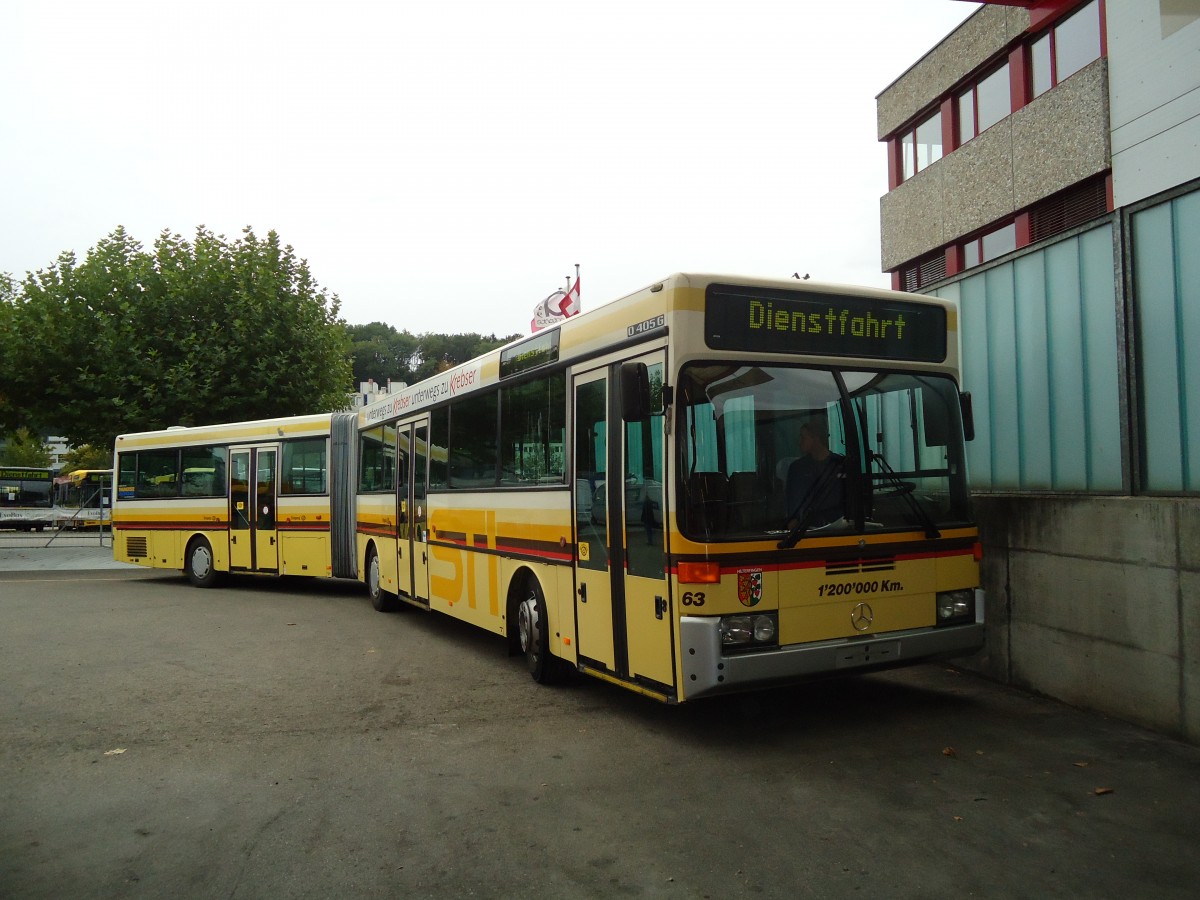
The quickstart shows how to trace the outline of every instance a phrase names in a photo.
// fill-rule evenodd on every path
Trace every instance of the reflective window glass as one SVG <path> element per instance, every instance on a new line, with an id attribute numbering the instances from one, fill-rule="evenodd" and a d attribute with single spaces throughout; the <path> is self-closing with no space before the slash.
<path id="1" fill-rule="evenodd" d="M 359 459 L 359 493 L 389 492 L 393 489 L 395 462 L 395 428 L 380 426 L 363 432 L 360 436 Z"/>
<path id="2" fill-rule="evenodd" d="M 939 111 L 918 126 L 915 135 L 917 166 L 918 170 L 925 168 L 942 157 L 942 132 L 941 115 Z"/>
<path id="3" fill-rule="evenodd" d="M 986 234 L 982 238 L 982 261 L 986 262 L 997 258 L 1015 250 L 1016 246 L 1016 233 L 1015 224 L 1011 223 Z"/>
<path id="4" fill-rule="evenodd" d="M 286 441 L 283 446 L 281 494 L 323 494 L 327 492 L 327 472 L 326 453 L 327 443 L 325 438 Z"/>
<path id="5" fill-rule="evenodd" d="M 1050 89 L 1053 85 L 1053 74 L 1051 60 L 1051 41 L 1050 34 L 1048 33 L 1031 44 L 1030 51 L 1031 83 L 1032 95 L 1036 97 Z"/>
<path id="6" fill-rule="evenodd" d="M 979 82 L 976 89 L 978 118 L 977 133 L 981 133 L 1011 114 L 1011 105 L 1009 75 L 1009 67 L 1006 63 L 993 73 Z"/>
<path id="7" fill-rule="evenodd" d="M 958 120 L 958 135 L 959 143 L 965 143 L 976 135 L 974 108 L 974 91 L 972 90 L 961 95 L 957 98 Z"/>
<path id="8" fill-rule="evenodd" d="M 469 396 L 455 405 L 451 411 L 449 455 L 450 488 L 469 489 L 492 487 L 496 486 L 497 464 L 496 423 L 498 394 L 494 391 L 483 395 Z"/>
<path id="9" fill-rule="evenodd" d="M 1054 28 L 1055 38 L 1055 54 L 1057 82 L 1061 82 L 1100 56 L 1100 25 L 1098 0 L 1091 2 Z"/>
<path id="10" fill-rule="evenodd" d="M 226 463 L 227 459 L 227 449 L 222 446 L 185 447 L 182 451 L 182 464 L 181 491 L 184 496 L 197 496 L 222 497 L 226 495 L 227 481 Z"/>
<path id="11" fill-rule="evenodd" d="M 561 484 L 564 476 L 565 406 L 565 373 L 559 373 L 550 377 L 503 389 L 502 393 L 501 438 L 501 480 L 504 485 Z"/>

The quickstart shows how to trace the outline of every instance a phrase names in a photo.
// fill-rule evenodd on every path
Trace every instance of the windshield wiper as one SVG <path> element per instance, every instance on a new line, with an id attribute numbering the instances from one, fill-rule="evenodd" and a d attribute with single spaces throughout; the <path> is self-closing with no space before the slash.
<path id="1" fill-rule="evenodd" d="M 881 453 L 872 453 L 871 460 L 879 465 L 881 473 L 892 486 L 889 495 L 898 496 L 902 498 L 905 504 L 924 528 L 926 537 L 932 539 L 941 538 L 940 531 L 925 508 L 914 495 L 915 485 L 911 482 L 902 481 Z"/>
<path id="2" fill-rule="evenodd" d="M 842 476 L 842 472 L 845 462 L 845 456 L 835 462 L 824 466 L 816 480 L 797 506 L 788 517 L 786 523 L 795 520 L 796 524 L 777 545 L 777 549 L 790 549 L 795 546 L 811 526 L 818 511 L 824 511 L 823 501 Z"/>

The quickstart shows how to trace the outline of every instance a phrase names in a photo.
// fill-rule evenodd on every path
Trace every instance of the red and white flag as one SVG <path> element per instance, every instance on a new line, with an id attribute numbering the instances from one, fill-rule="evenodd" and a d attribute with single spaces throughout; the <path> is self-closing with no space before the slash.
<path id="1" fill-rule="evenodd" d="M 581 311 L 580 296 L 580 280 L 577 272 L 577 274 L 574 285 L 568 290 L 565 296 L 560 303 L 560 312 L 565 317 L 569 317 L 577 314 Z"/>

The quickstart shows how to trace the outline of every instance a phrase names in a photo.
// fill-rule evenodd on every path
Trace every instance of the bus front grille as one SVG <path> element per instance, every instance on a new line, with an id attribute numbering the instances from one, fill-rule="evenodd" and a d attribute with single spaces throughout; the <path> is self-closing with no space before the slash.
<path id="1" fill-rule="evenodd" d="M 826 576 L 833 576 L 863 574 L 895 570 L 895 558 L 879 558 L 877 559 L 846 561 L 848 562 L 826 563 Z"/>

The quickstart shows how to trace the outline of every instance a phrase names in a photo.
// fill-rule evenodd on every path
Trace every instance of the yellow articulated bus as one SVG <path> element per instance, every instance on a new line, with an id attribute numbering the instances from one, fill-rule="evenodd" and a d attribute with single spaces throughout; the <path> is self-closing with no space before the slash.
<path id="1" fill-rule="evenodd" d="M 672 703 L 843 672 L 858 672 L 972 652 L 983 644 L 984 597 L 979 587 L 980 542 L 970 511 L 963 444 L 971 429 L 969 399 L 959 392 L 957 310 L 938 298 L 804 282 L 680 274 L 393 394 L 359 411 L 347 447 L 330 435 L 327 463 L 354 487 L 330 498 L 330 518 L 344 514 L 350 523 L 330 530 L 330 551 L 350 558 L 327 573 L 363 579 L 376 609 L 410 605 L 460 618 L 506 638 L 540 683 L 578 671 Z M 200 532 L 194 527 L 178 536 L 173 566 L 191 559 L 186 549 Z M 119 534 L 126 518 L 119 486 L 114 518 Z M 325 416 L 321 433 L 338 430 L 337 417 Z"/>
<path id="2" fill-rule="evenodd" d="M 222 573 L 239 572 L 290 575 L 355 577 L 352 555 L 337 549 L 353 547 L 352 490 L 350 479 L 355 423 L 353 414 L 339 413 L 119 435 L 115 445 L 116 467 L 112 516 L 115 558 L 132 563 L 184 571 L 196 586 L 214 585 Z"/>

